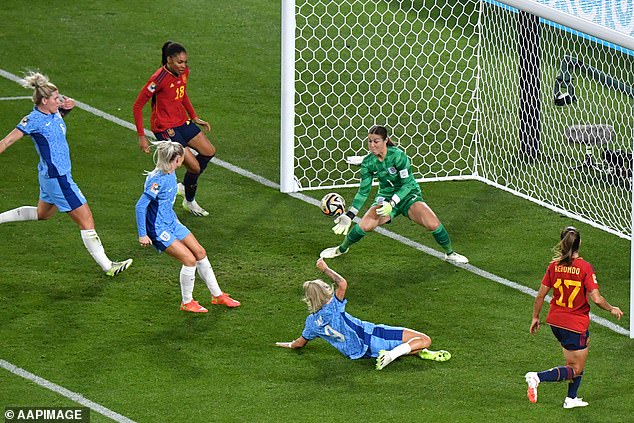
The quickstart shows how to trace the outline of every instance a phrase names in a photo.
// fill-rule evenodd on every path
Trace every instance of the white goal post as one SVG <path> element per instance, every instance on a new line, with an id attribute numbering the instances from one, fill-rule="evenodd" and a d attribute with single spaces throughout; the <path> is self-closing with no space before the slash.
<path id="1" fill-rule="evenodd" d="M 384 124 L 411 159 L 417 181 L 478 180 L 631 241 L 634 230 L 634 197 L 632 193 L 634 122 L 634 36 L 557 9 L 534 0 L 463 0 L 454 3 L 435 0 L 282 0 L 282 51 L 280 191 L 284 192 L 354 186 L 358 184 L 357 167 L 346 162 L 348 157 L 365 155 L 367 129 L 375 123 Z M 634 339 L 634 251 L 631 255 L 630 318 L 630 337 Z M 572 192 L 564 201 L 559 194 L 564 185 Z"/>

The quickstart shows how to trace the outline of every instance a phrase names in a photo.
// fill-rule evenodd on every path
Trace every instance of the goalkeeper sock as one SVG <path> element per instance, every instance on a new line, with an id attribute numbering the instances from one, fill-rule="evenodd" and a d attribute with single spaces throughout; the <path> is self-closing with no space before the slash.
<path id="1" fill-rule="evenodd" d="M 452 244 L 449 235 L 444 227 L 442 222 L 437 229 L 432 232 L 432 234 L 435 240 L 442 248 L 447 255 L 453 252 Z"/>
<path id="2" fill-rule="evenodd" d="M 342 252 L 346 251 L 351 245 L 361 240 L 367 233 L 361 229 L 359 225 L 355 225 L 344 239 L 343 243 L 339 246 L 339 250 Z"/>
<path id="3" fill-rule="evenodd" d="M 223 294 L 219 286 L 212 267 L 207 257 L 206 257 L 196 263 L 196 268 L 200 277 L 204 280 L 206 284 L 212 295 L 212 296 L 217 297 Z"/>
<path id="4" fill-rule="evenodd" d="M 574 370 L 569 366 L 559 366 L 542 372 L 538 372 L 538 376 L 541 382 L 558 382 L 564 380 L 572 380 L 574 377 Z"/>
<path id="5" fill-rule="evenodd" d="M 38 220 L 37 207 L 29 206 L 23 206 L 18 208 L 7 211 L 0 214 L 0 224 L 4 223 L 20 221 Z"/>
<path id="6" fill-rule="evenodd" d="M 108 258 L 102 245 L 100 239 L 98 235 L 94 229 L 88 230 L 80 230 L 81 234 L 82 240 L 86 248 L 92 257 L 102 269 L 105 273 L 110 269 L 112 265 L 112 261 Z"/>
<path id="7" fill-rule="evenodd" d="M 180 281 L 182 297 L 182 303 L 187 304 L 193 300 L 193 291 L 195 279 L 196 266 L 187 266 L 183 265 L 180 272 Z"/>

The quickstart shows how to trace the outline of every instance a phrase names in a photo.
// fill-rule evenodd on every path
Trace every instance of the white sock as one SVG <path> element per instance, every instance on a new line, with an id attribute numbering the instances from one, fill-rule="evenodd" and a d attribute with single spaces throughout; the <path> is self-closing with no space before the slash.
<path id="1" fill-rule="evenodd" d="M 206 257 L 196 263 L 196 268 L 200 276 L 205 282 L 213 297 L 217 297 L 223 294 L 220 288 L 216 278 L 212 267 L 207 257 Z"/>
<path id="2" fill-rule="evenodd" d="M 0 214 L 0 224 L 10 222 L 23 221 L 38 220 L 37 207 L 29 206 L 23 206 L 18 208 L 7 211 Z"/>
<path id="3" fill-rule="evenodd" d="M 108 258 L 102 245 L 100 239 L 98 235 L 94 229 L 88 230 L 81 230 L 81 236 L 84 244 L 89 253 L 102 269 L 106 273 L 112 266 L 112 261 Z"/>
<path id="4" fill-rule="evenodd" d="M 411 348 L 410 344 L 406 342 L 406 343 L 401 344 L 389 351 L 389 352 L 393 359 L 395 359 L 403 355 L 409 354 L 411 352 Z"/>
<path id="5" fill-rule="evenodd" d="M 193 291 L 195 279 L 195 275 L 196 267 L 192 266 L 187 266 L 183 265 L 180 272 L 180 283 L 181 287 L 182 299 L 183 304 L 187 304 L 193 300 Z"/>

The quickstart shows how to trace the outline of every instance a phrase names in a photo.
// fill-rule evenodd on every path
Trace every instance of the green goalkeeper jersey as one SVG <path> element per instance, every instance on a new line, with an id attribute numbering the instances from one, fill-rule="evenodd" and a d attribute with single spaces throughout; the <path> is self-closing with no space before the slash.
<path id="1" fill-rule="evenodd" d="M 376 178 L 379 183 L 379 190 L 376 197 L 382 197 L 388 200 L 393 199 L 397 204 L 411 194 L 422 197 L 422 194 L 419 186 L 412 174 L 410 160 L 404 151 L 397 147 L 393 146 L 388 146 L 386 155 L 383 161 L 379 161 L 377 157 L 372 154 L 368 154 L 363 160 L 361 164 L 360 175 L 360 187 L 352 203 L 351 209 L 354 213 L 358 212 L 366 201 L 371 189 L 373 179 Z"/>

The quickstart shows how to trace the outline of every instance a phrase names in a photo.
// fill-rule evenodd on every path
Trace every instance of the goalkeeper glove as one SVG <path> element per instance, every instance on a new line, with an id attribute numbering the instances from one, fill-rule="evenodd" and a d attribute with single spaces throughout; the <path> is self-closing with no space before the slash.
<path id="1" fill-rule="evenodd" d="M 332 229 L 335 234 L 340 235 L 347 235 L 353 220 L 356 215 L 350 211 L 349 211 L 335 219 L 334 222 L 336 224 Z"/>
<path id="2" fill-rule="evenodd" d="M 391 200 L 383 202 L 382 206 L 376 209 L 376 213 L 380 216 L 389 216 L 396 204 L 393 200 Z"/>

